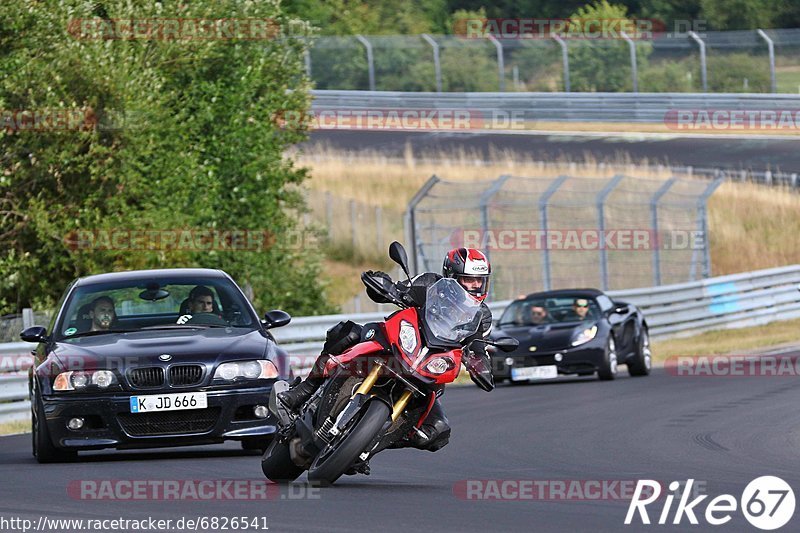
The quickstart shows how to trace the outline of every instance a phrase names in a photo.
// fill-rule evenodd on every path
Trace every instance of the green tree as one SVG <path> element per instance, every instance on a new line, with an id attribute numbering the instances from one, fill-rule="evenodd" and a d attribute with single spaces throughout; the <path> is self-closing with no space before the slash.
<path id="1" fill-rule="evenodd" d="M 10 2 L 0 6 L 0 106 L 8 123 L 11 110 L 29 110 L 52 115 L 55 110 L 78 110 L 88 118 L 80 129 L 3 130 L 0 135 L 0 247 L 6 252 L 0 259 L 0 306 L 8 312 L 25 306 L 50 307 L 71 278 L 92 273 L 125 269 L 189 266 L 223 268 L 241 283 L 252 284 L 258 308 L 282 307 L 293 313 L 330 312 L 318 278 L 319 266 L 314 251 L 281 238 L 296 229 L 296 214 L 304 209 L 298 189 L 307 173 L 284 155 L 285 148 L 306 138 L 302 123 L 281 129 L 273 118 L 290 112 L 303 113 L 309 108 L 307 81 L 303 76 L 301 39 L 190 39 L 110 40 L 81 37 L 80 24 L 69 25 L 74 19 L 144 19 L 179 17 L 183 19 L 272 19 L 283 33 L 303 27 L 301 21 L 289 19 L 273 2 L 204 1 L 167 7 L 161 4 L 117 0 L 71 7 L 55 0 L 39 2 Z M 260 251 L 125 250 L 76 248 L 68 237 L 85 230 L 179 230 L 263 230 L 279 237 L 273 245 Z"/>

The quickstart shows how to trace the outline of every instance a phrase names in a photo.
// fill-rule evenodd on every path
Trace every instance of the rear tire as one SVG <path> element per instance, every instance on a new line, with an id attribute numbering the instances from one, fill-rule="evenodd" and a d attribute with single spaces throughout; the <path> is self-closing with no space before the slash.
<path id="1" fill-rule="evenodd" d="M 334 449 L 324 448 L 313 462 L 309 470 L 308 477 L 309 481 L 325 486 L 331 485 L 357 460 L 359 456 L 372 441 L 390 416 L 390 408 L 380 400 L 372 400 L 363 415 L 341 441 L 337 443 Z"/>
<path id="2" fill-rule="evenodd" d="M 600 367 L 597 372 L 599 380 L 612 380 L 616 377 L 618 369 L 618 365 L 615 342 L 613 335 L 609 335 L 605 349 L 604 357 Z"/>
<path id="3" fill-rule="evenodd" d="M 296 465 L 292 460 L 290 455 L 288 442 L 281 443 L 277 439 L 273 439 L 263 455 L 261 464 L 264 475 L 273 482 L 280 483 L 288 483 L 294 481 L 303 473 L 304 469 Z"/>
<path id="4" fill-rule="evenodd" d="M 267 450 L 271 442 L 271 437 L 250 437 L 241 441 L 241 446 L 243 450 L 249 450 L 253 451 L 257 450 L 263 453 Z"/>
<path id="5" fill-rule="evenodd" d="M 634 377 L 639 376 L 647 376 L 650 372 L 652 364 L 652 355 L 650 350 L 649 333 L 647 328 L 643 328 L 637 346 L 636 353 L 632 361 L 627 364 L 629 375 Z"/>

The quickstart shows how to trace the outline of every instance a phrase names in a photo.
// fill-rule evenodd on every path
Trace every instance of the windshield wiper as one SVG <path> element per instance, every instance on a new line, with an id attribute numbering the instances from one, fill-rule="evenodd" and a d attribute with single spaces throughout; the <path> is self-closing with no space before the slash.
<path id="1" fill-rule="evenodd" d="M 166 324 L 162 325 L 147 326 L 139 329 L 140 330 L 152 330 L 165 329 L 169 330 L 174 329 L 197 329 L 220 328 L 227 328 L 232 326 L 217 324 Z"/>

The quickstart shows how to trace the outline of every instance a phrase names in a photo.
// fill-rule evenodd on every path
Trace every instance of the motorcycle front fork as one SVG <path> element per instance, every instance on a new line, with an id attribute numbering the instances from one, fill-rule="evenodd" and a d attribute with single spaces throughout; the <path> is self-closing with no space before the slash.
<path id="1" fill-rule="evenodd" d="M 376 364 L 354 394 L 359 394 L 368 395 L 380 375 L 383 366 L 379 364 Z M 394 403 L 392 411 L 392 422 L 395 422 L 405 409 L 413 393 L 409 390 L 405 390 L 397 401 Z"/>

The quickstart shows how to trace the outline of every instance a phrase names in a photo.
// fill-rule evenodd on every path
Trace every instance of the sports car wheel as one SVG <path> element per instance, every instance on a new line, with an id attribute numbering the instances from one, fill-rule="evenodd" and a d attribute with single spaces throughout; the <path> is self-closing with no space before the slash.
<path id="1" fill-rule="evenodd" d="M 43 406 L 41 400 L 37 397 L 32 402 L 32 453 L 39 463 L 50 463 L 70 461 L 77 459 L 77 452 L 73 451 L 56 448 L 53 444 L 50 437 L 45 418 Z"/>
<path id="2" fill-rule="evenodd" d="M 613 335 L 609 335 L 603 360 L 597 373 L 600 380 L 612 380 L 617 376 L 618 365 L 615 342 Z"/>
<path id="3" fill-rule="evenodd" d="M 648 329 L 644 328 L 638 342 L 636 352 L 633 359 L 628 364 L 628 371 L 631 376 L 645 376 L 649 374 L 652 366 L 652 357 L 650 345 Z"/>

